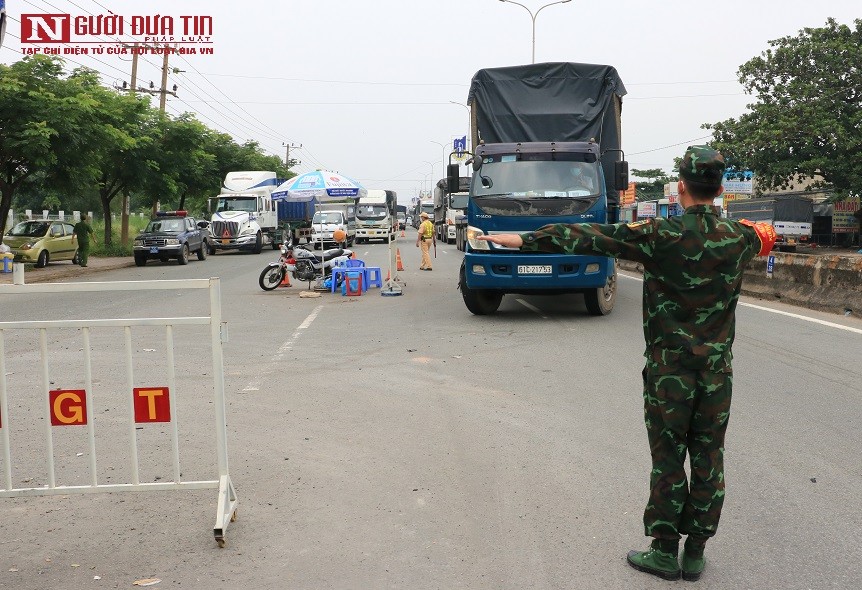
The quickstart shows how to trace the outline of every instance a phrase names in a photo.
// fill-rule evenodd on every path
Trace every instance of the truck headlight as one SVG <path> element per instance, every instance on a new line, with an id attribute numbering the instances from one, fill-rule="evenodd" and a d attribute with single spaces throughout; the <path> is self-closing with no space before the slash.
<path id="1" fill-rule="evenodd" d="M 143 246 L 143 240 L 141 239 L 135 239 L 133 243 L 133 245 L 137 247 L 139 246 Z"/>
<path id="2" fill-rule="evenodd" d="M 242 232 L 238 235 L 243 236 L 254 234 L 256 233 L 256 231 L 253 227 L 249 227 L 242 230 Z"/>
<path id="3" fill-rule="evenodd" d="M 179 239 L 173 238 L 168 238 L 165 243 L 172 246 L 179 245 L 180 243 Z"/>
<path id="4" fill-rule="evenodd" d="M 468 226 L 467 231 L 467 238 L 470 248 L 476 250 L 490 250 L 490 244 L 485 241 L 480 241 L 476 238 L 485 235 L 484 231 L 478 228 L 472 226 Z"/>

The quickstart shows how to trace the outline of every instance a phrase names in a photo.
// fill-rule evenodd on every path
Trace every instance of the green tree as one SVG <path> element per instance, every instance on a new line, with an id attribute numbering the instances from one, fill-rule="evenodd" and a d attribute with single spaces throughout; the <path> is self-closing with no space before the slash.
<path id="1" fill-rule="evenodd" d="M 201 210 L 200 201 L 195 199 L 202 187 L 210 185 L 216 172 L 216 157 L 208 149 L 206 138 L 210 131 L 207 127 L 195 119 L 191 114 L 186 113 L 176 118 L 165 118 L 160 121 L 155 158 L 156 168 L 146 181 L 146 190 L 162 204 L 163 208 Z"/>
<path id="2" fill-rule="evenodd" d="M 768 42 L 771 48 L 741 66 L 738 72 L 740 82 L 748 93 L 756 96 L 756 102 L 748 105 L 749 111 L 739 117 L 703 126 L 714 131 L 714 146 L 724 154 L 730 167 L 753 170 L 757 177 L 759 190 L 791 188 L 800 180 L 816 179 L 812 187 L 828 186 L 841 196 L 862 188 L 862 40 L 862 20 L 854 20 L 854 27 L 839 24 L 830 17 L 823 28 L 804 28 L 795 36 L 789 36 Z"/>
<path id="3" fill-rule="evenodd" d="M 149 98 L 121 95 L 102 86 L 98 73 L 88 68 L 80 68 L 65 77 L 60 59 L 34 55 L 9 66 L 0 65 L 0 237 L 15 195 L 20 194 L 19 203 L 34 209 L 48 202 L 60 208 L 101 206 L 104 217 L 104 243 L 110 246 L 112 239 L 111 205 L 117 195 L 130 194 L 140 207 L 160 201 L 178 204 L 178 208 L 206 209 L 206 198 L 218 193 L 226 172 L 241 170 L 273 170 L 280 178 L 292 176 L 278 157 L 265 154 L 256 142 L 238 144 L 228 135 L 213 131 L 188 114 L 172 119 L 150 106 Z"/>
<path id="4" fill-rule="evenodd" d="M 113 233 L 111 212 L 112 202 L 119 194 L 144 188 L 152 174 L 158 173 L 158 140 L 162 116 L 160 112 L 150 106 L 149 99 L 119 94 L 102 86 L 97 72 L 86 68 L 78 68 L 70 77 L 70 81 L 75 81 L 88 89 L 96 103 L 93 111 L 96 122 L 93 127 L 92 140 L 85 150 L 88 166 L 80 168 L 73 178 L 73 184 L 79 186 L 89 184 L 97 188 L 104 219 L 104 245 L 111 246 Z"/>
<path id="5" fill-rule="evenodd" d="M 86 165 L 81 153 L 89 142 L 93 124 L 93 110 L 97 105 L 88 90 L 80 84 L 64 79 L 60 59 L 38 55 L 23 59 L 8 66 L 0 64 L 0 237 L 3 232 L 13 197 L 26 181 L 38 173 L 43 173 L 53 184 L 69 177 L 69 172 Z"/>
<path id="6" fill-rule="evenodd" d="M 664 184 L 678 180 L 677 176 L 671 176 L 660 169 L 646 169 L 642 170 L 636 169 L 632 169 L 631 174 L 638 178 L 646 179 L 646 181 L 636 181 L 636 197 L 638 201 L 658 200 L 664 197 Z"/>

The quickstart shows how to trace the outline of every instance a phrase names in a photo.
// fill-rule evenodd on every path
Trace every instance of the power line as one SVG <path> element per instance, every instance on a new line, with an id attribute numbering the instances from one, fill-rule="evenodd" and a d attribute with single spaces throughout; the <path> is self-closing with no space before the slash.
<path id="1" fill-rule="evenodd" d="M 469 85 L 461 83 L 423 82 L 414 82 L 366 81 L 335 80 L 325 79 L 295 78 L 268 76 L 255 76 L 239 74 L 210 73 L 205 75 L 214 76 L 248 79 L 322 83 L 366 85 L 401 86 L 428 86 L 439 87 L 443 86 L 460 87 L 468 87 Z M 684 85 L 707 84 L 730 83 L 737 83 L 737 80 L 707 80 L 703 81 L 679 81 L 657 82 L 645 82 L 627 83 L 626 86 L 661 85 Z"/>
<path id="2" fill-rule="evenodd" d="M 218 86 L 212 82 L 185 58 L 181 56 L 181 59 L 193 70 L 212 86 L 221 94 L 227 98 L 230 102 L 236 106 L 250 117 L 268 129 L 277 136 L 280 135 L 284 138 L 284 134 L 280 134 L 262 121 L 254 116 L 232 99 Z M 292 140 L 287 140 L 288 143 L 293 143 Z"/>
<path id="3" fill-rule="evenodd" d="M 654 152 L 673 147 L 677 147 L 681 145 L 689 145 L 693 142 L 705 139 L 711 138 L 713 136 L 711 135 L 704 136 L 697 138 L 692 139 L 679 143 L 669 145 L 658 148 L 651 149 L 638 152 L 633 152 L 626 154 L 629 156 L 637 155 Z"/>
<path id="4" fill-rule="evenodd" d="M 246 79 L 274 80 L 281 81 L 305 82 L 339 84 L 368 85 L 395 86 L 439 86 L 468 87 L 469 85 L 465 84 L 443 83 L 420 83 L 384 82 L 335 80 L 319 79 L 295 78 L 264 76 L 254 76 L 235 74 L 227 74 L 209 73 L 205 75 Z"/>
<path id="5" fill-rule="evenodd" d="M 231 109 L 226 109 L 228 114 L 216 108 L 209 104 L 206 105 L 219 116 L 227 120 L 232 122 L 237 119 L 242 119 L 240 117 L 230 115 L 236 115 L 229 110 Z M 190 78 L 187 78 L 183 80 L 187 82 L 202 93 L 206 94 L 206 91 L 202 88 Z M 185 87 L 185 91 L 189 94 L 205 103 L 198 94 L 197 94 L 188 87 Z M 270 135 L 270 138 L 280 142 L 281 138 L 271 135 L 266 131 L 261 129 L 257 129 L 258 133 L 262 132 L 265 135 Z M 191 108 L 190 101 L 182 101 Z"/>
<path id="6" fill-rule="evenodd" d="M 733 96 L 743 96 L 747 93 L 741 92 L 737 93 L 730 93 L 708 94 L 684 95 L 656 96 L 638 97 L 626 96 L 625 101 L 636 100 L 652 100 L 669 99 L 692 98 L 712 97 Z"/>

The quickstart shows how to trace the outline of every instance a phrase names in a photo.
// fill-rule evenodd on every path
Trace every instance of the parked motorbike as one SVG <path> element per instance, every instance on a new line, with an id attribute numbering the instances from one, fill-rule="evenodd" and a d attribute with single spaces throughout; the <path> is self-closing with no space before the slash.
<path id="1" fill-rule="evenodd" d="M 318 279 L 322 279 L 332 274 L 332 268 L 344 264 L 347 259 L 352 258 L 353 250 L 339 248 L 327 250 L 319 254 L 315 254 L 304 245 L 293 245 L 292 240 L 280 247 L 280 256 L 278 260 L 270 263 L 263 270 L 259 278 L 259 286 L 266 291 L 273 290 L 279 286 L 288 272 L 298 281 L 305 281 L 310 282 Z"/>

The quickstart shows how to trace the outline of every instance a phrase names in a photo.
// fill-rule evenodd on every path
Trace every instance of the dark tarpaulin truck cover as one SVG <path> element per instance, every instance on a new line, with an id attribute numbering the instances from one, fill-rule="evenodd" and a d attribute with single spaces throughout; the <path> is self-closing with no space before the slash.
<path id="1" fill-rule="evenodd" d="M 480 140 L 486 143 L 535 142 L 567 142 L 596 140 L 601 149 L 609 201 L 616 204 L 619 196 L 613 188 L 613 162 L 622 159 L 621 153 L 607 151 L 621 149 L 621 131 L 620 118 L 625 88 L 615 68 L 607 65 L 556 62 L 485 69 L 479 70 L 473 77 L 468 97 L 474 125 L 473 136 L 474 146 Z"/>

